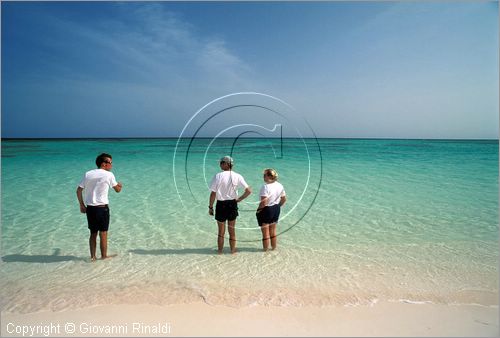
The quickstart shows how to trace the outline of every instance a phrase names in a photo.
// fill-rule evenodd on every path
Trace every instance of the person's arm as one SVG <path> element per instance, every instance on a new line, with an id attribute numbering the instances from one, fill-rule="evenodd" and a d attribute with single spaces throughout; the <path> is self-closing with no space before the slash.
<path id="1" fill-rule="evenodd" d="M 248 185 L 245 189 L 245 191 L 242 196 L 240 196 L 236 201 L 239 203 L 240 202 L 249 196 L 251 193 L 252 192 L 250 187 Z"/>
<path id="2" fill-rule="evenodd" d="M 122 184 L 123 183 L 119 182 L 114 186 L 113 185 L 113 189 L 118 193 L 122 190 Z"/>
<path id="3" fill-rule="evenodd" d="M 211 191 L 209 199 L 209 215 L 213 216 L 214 214 L 213 205 L 215 201 L 216 196 L 216 192 L 212 191 Z"/>
<path id="4" fill-rule="evenodd" d="M 250 195 L 252 191 L 249 185 L 245 182 L 244 178 L 240 175 L 239 176 L 239 184 L 238 184 L 241 188 L 245 188 L 243 195 L 236 199 L 236 202 L 239 203 Z"/>
<path id="5" fill-rule="evenodd" d="M 268 198 L 265 196 L 261 196 L 260 198 L 260 202 L 256 212 L 258 213 L 266 206 Z"/>
<path id="6" fill-rule="evenodd" d="M 86 207 L 83 200 L 83 196 L 82 191 L 83 193 L 83 188 L 79 187 L 78 187 L 76 191 L 78 202 L 79 200 L 80 209 L 81 213 L 86 213 Z"/>
<path id="7" fill-rule="evenodd" d="M 279 204 L 280 204 L 280 207 L 284 205 L 285 204 L 287 199 L 286 200 L 286 195 L 282 195 L 284 196 L 281 196 Z"/>

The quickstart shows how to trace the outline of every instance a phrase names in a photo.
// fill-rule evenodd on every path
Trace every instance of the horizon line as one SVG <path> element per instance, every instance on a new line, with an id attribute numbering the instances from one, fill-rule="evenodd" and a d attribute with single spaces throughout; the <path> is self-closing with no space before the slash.
<path id="1" fill-rule="evenodd" d="M 65 140 L 73 141 L 82 140 L 139 140 L 172 139 L 180 139 L 179 137 L 5 137 L 1 137 L 0 141 L 11 141 L 34 140 L 60 141 Z M 306 137 L 302 139 L 316 139 L 321 140 L 321 139 L 362 140 L 423 140 L 446 141 L 499 141 L 499 138 L 424 138 L 416 138 L 380 137 Z M 286 137 L 241 137 L 244 139 L 301 139 L 300 137 Z M 214 137 L 194 137 L 195 139 L 211 139 Z M 234 139 L 234 137 L 219 137 L 219 139 Z M 193 137 L 180 137 L 182 139 L 193 139 Z"/>

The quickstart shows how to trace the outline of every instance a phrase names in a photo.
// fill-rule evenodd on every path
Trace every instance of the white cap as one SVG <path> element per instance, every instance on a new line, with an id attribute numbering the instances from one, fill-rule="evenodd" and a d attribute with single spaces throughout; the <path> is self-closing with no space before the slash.
<path id="1" fill-rule="evenodd" d="M 221 162 L 227 163 L 233 165 L 233 158 L 232 158 L 229 156 L 225 156 L 221 158 L 220 161 Z"/>

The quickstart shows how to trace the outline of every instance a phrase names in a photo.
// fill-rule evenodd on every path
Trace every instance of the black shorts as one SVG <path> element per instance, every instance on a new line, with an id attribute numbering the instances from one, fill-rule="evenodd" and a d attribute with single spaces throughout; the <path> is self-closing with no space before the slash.
<path id="1" fill-rule="evenodd" d="M 276 205 L 264 207 L 260 212 L 256 213 L 256 215 L 259 226 L 262 226 L 262 224 L 270 224 L 277 223 L 279 218 L 280 212 L 280 206 L 281 205 L 277 204 Z"/>
<path id="2" fill-rule="evenodd" d="M 109 225 L 110 215 L 108 206 L 102 207 L 91 206 L 87 206 L 86 212 L 88 223 L 88 227 L 91 232 L 104 231 L 108 231 Z"/>
<path id="3" fill-rule="evenodd" d="M 216 220 L 220 222 L 231 221 L 235 220 L 238 215 L 238 206 L 236 200 L 232 200 L 220 201 L 218 200 L 216 204 L 215 217 Z"/>

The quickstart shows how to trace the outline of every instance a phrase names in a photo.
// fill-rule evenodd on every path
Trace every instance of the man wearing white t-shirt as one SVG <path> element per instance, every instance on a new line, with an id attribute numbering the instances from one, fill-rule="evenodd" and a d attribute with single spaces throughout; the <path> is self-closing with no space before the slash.
<path id="1" fill-rule="evenodd" d="M 212 180 L 210 186 L 211 193 L 209 199 L 209 215 L 214 215 L 213 203 L 217 200 L 215 216 L 218 226 L 218 251 L 220 255 L 223 251 L 226 220 L 228 225 L 231 253 L 236 253 L 236 239 L 235 230 L 236 218 L 238 215 L 238 208 L 237 204 L 243 200 L 251 194 L 251 189 L 240 174 L 232 171 L 234 162 L 230 156 L 225 156 L 220 159 L 220 167 L 223 171 L 215 175 Z M 245 190 L 242 196 L 238 197 L 238 187 L 244 188 Z"/>
<path id="2" fill-rule="evenodd" d="M 91 258 L 92 262 L 96 260 L 96 247 L 97 235 L 99 231 L 100 242 L 101 258 L 104 259 L 111 257 L 107 255 L 107 234 L 109 226 L 109 205 L 108 195 L 109 187 L 112 187 L 116 192 L 120 192 L 122 188 L 122 184 L 116 181 L 114 174 L 111 173 L 112 163 L 112 158 L 110 154 L 103 153 L 96 158 L 96 164 L 98 169 L 91 170 L 86 173 L 79 184 L 76 192 L 80 207 L 81 213 L 86 213 L 90 232 L 89 242 Z"/>

